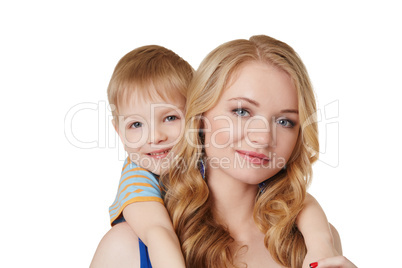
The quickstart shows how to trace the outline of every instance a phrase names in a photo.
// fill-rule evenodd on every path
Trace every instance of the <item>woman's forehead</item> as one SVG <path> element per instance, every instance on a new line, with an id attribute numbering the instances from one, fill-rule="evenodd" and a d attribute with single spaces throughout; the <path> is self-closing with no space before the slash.
<path id="1" fill-rule="evenodd" d="M 235 75 L 228 85 L 223 91 L 220 100 L 224 101 L 248 99 L 261 104 L 272 105 L 277 104 L 291 106 L 286 109 L 297 108 L 298 102 L 297 91 L 291 78 L 288 73 L 270 64 L 255 62 L 249 62 L 237 70 Z"/>

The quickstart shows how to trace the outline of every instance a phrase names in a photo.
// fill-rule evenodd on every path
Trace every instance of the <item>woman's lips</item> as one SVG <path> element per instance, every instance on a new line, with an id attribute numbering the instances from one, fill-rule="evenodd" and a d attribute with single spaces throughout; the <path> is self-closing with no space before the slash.
<path id="1" fill-rule="evenodd" d="M 270 160 L 270 158 L 264 154 L 257 153 L 252 151 L 236 150 L 237 153 L 246 160 L 254 164 L 260 164 L 258 165 L 267 164 Z"/>
<path id="2" fill-rule="evenodd" d="M 170 151 L 172 149 L 170 148 L 166 149 L 163 149 L 155 151 L 152 152 L 147 154 L 148 155 L 153 158 L 157 159 L 161 159 L 166 157 Z"/>

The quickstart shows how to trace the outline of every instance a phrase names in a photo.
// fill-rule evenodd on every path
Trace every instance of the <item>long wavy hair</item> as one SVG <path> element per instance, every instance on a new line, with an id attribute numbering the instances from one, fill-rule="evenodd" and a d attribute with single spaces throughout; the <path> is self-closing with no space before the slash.
<path id="1" fill-rule="evenodd" d="M 207 183 L 200 174 L 199 163 L 203 150 L 203 143 L 198 131 L 202 128 L 202 115 L 216 104 L 235 71 L 245 62 L 256 61 L 274 65 L 289 74 L 297 90 L 300 127 L 299 136 L 286 168 L 267 180 L 262 191 L 258 191 L 254 208 L 254 221 L 265 237 L 265 246 L 277 263 L 287 267 L 301 267 L 306 252 L 306 248 L 303 237 L 295 224 L 298 213 L 302 210 L 306 192 L 312 173 L 312 163 L 317 160 L 319 149 L 317 125 L 315 120 L 316 106 L 315 98 L 306 69 L 300 58 L 289 45 L 270 37 L 261 35 L 252 37 L 248 40 L 235 40 L 219 46 L 205 58 L 197 70 L 188 90 L 186 114 L 185 135 L 176 146 L 174 162 L 169 172 L 161 177 L 162 184 L 166 187 L 165 204 L 171 216 L 175 230 L 180 239 L 187 266 L 193 268 L 215 267 L 219 268 L 234 266 L 234 253 L 230 246 L 234 241 L 227 229 L 214 219 L 212 203 L 209 197 L 209 191 Z"/>

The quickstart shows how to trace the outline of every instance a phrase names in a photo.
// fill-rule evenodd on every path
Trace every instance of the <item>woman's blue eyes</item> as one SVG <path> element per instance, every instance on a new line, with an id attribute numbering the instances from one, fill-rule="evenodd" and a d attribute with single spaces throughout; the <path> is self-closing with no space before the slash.
<path id="1" fill-rule="evenodd" d="M 277 123 L 280 125 L 287 128 L 291 128 L 295 126 L 295 125 L 291 120 L 283 119 L 279 119 L 278 118 Z"/>
<path id="2" fill-rule="evenodd" d="M 281 118 L 283 119 L 278 119 L 277 118 L 276 123 L 286 128 L 293 128 L 295 125 L 296 124 L 292 121 L 288 119 L 285 119 Z M 249 111 L 245 110 L 247 109 L 239 108 L 237 108 L 232 110 L 233 114 L 240 117 L 247 117 L 251 116 Z"/>
<path id="3" fill-rule="evenodd" d="M 240 117 L 250 116 L 250 114 L 246 109 L 238 108 L 231 111 L 236 115 Z"/>

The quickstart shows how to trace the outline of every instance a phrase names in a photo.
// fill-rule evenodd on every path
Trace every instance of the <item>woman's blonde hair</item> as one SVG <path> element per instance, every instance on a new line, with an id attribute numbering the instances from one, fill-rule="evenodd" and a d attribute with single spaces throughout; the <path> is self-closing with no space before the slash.
<path id="1" fill-rule="evenodd" d="M 250 40 L 235 40 L 224 44 L 215 49 L 204 59 L 191 82 L 187 97 L 186 121 L 185 130 L 186 136 L 177 144 L 175 162 L 171 167 L 169 175 L 162 176 L 161 180 L 166 189 L 165 202 L 172 219 L 174 227 L 181 241 L 187 267 L 228 267 L 228 264 L 234 265 L 234 260 L 230 245 L 234 240 L 230 235 L 226 227 L 218 223 L 213 216 L 208 186 L 201 176 L 198 166 L 202 152 L 202 140 L 197 130 L 202 128 L 202 115 L 216 104 L 234 73 L 245 62 L 256 61 L 271 64 L 287 72 L 290 76 L 297 90 L 300 122 L 301 126 L 297 142 L 286 168 L 267 180 L 265 187 L 256 197 L 254 212 L 254 220 L 259 229 L 265 234 L 265 245 L 277 263 L 287 267 L 301 267 L 306 251 L 303 237 L 295 225 L 296 217 L 302 208 L 306 192 L 312 173 L 311 164 L 317 160 L 319 150 L 317 125 L 314 119 L 316 108 L 314 93 L 305 67 L 295 51 L 289 45 L 270 37 L 261 35 L 251 37 Z"/>

